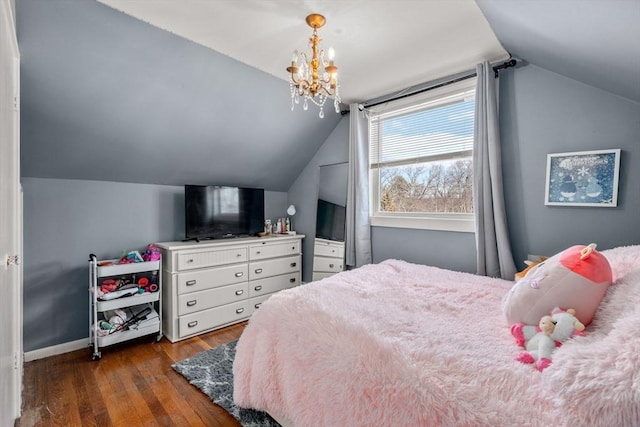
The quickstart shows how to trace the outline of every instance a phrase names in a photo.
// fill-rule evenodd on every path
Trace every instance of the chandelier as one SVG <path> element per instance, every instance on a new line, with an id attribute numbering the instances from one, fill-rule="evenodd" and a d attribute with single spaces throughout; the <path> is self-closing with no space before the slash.
<path id="1" fill-rule="evenodd" d="M 319 117 L 324 118 L 323 106 L 329 97 L 334 97 L 334 105 L 336 113 L 340 112 L 340 103 L 339 86 L 337 82 L 337 75 L 338 67 L 334 65 L 334 48 L 329 48 L 326 61 L 324 50 L 319 50 L 319 43 L 323 40 L 318 37 L 317 29 L 323 26 L 326 21 L 325 17 L 319 14 L 311 14 L 306 17 L 307 24 L 313 29 L 313 33 L 309 40 L 311 48 L 311 57 L 309 58 L 305 52 L 299 53 L 295 50 L 292 58 L 291 65 L 286 69 L 290 74 L 290 87 L 292 104 L 291 109 L 303 99 L 303 109 L 307 111 L 309 100 L 320 108 Z"/>

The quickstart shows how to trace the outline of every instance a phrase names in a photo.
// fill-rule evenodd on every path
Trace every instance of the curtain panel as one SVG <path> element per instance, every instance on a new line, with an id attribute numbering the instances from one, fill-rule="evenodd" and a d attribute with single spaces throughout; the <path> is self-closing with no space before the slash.
<path id="1" fill-rule="evenodd" d="M 477 262 L 477 274 L 513 280 L 516 270 L 511 250 L 504 202 L 498 110 L 497 86 L 493 68 L 488 61 L 476 66 L 477 78 L 473 158 L 473 197 L 476 232 Z"/>
<path id="2" fill-rule="evenodd" d="M 371 235 L 369 215 L 369 119 L 366 111 L 359 111 L 358 104 L 350 104 L 349 162 L 346 219 L 346 249 L 345 263 L 350 269 L 371 263 Z"/>

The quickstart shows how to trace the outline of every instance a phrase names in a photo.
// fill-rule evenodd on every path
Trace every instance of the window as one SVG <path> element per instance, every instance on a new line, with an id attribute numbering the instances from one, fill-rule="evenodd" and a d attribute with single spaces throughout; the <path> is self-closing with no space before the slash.
<path id="1" fill-rule="evenodd" d="M 472 156 L 475 104 L 475 89 L 476 77 L 419 94 L 371 108 L 370 133 L 370 177 L 372 225 L 383 226 L 459 231 L 474 231 L 472 189 Z"/>

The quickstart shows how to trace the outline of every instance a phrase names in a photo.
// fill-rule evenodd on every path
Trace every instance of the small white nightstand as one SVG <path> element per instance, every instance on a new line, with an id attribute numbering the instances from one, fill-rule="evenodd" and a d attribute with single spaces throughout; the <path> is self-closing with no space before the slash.
<path id="1" fill-rule="evenodd" d="M 312 278 L 314 282 L 323 278 L 328 277 L 344 270 L 344 264 L 345 242 L 335 241 L 319 238 L 315 238 L 314 245 L 313 274 Z"/>

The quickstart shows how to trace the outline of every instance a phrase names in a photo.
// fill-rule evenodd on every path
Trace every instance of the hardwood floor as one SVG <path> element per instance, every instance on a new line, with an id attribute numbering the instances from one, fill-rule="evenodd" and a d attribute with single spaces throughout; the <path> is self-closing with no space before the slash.
<path id="1" fill-rule="evenodd" d="M 155 343 L 155 335 L 117 345 L 101 348 L 102 360 L 92 361 L 90 348 L 25 363 L 22 416 L 16 425 L 20 427 L 45 426 L 208 426 L 216 427 L 241 426 L 225 410 L 212 403 L 209 398 L 171 368 L 173 363 L 194 355 L 202 351 L 239 338 L 245 326 L 246 322 L 173 344 L 165 338 L 159 343 Z"/>

